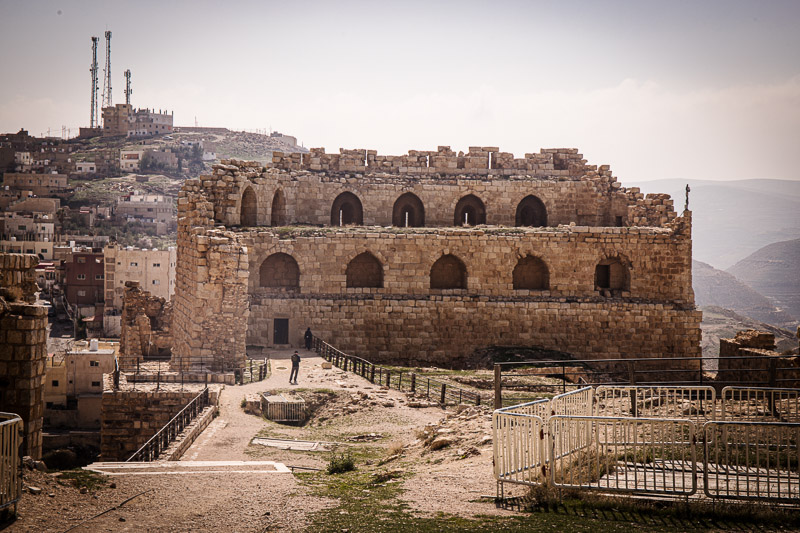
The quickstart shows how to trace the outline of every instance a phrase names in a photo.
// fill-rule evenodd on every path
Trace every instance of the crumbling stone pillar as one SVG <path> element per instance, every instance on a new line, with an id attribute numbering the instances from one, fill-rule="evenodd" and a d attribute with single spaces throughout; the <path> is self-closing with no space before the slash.
<path id="1" fill-rule="evenodd" d="M 35 301 L 36 285 L 34 279 L 34 269 L 38 262 L 36 256 L 20 254 L 0 254 L 0 411 L 16 413 L 24 420 L 23 454 L 39 460 L 42 452 L 42 435 L 44 396 L 44 382 L 47 352 L 46 343 L 47 312 L 45 307 L 27 303 Z"/>

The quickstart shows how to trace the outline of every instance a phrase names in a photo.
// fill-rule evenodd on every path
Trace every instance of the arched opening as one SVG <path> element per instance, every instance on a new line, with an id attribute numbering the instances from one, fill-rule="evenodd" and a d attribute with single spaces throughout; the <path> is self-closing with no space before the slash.
<path id="1" fill-rule="evenodd" d="M 486 223 L 486 211 L 483 202 L 476 196 L 470 194 L 460 199 L 455 208 L 454 221 L 454 226 L 471 225 L 478 225 Z"/>
<path id="2" fill-rule="evenodd" d="M 523 226 L 540 227 L 547 226 L 547 212 L 544 204 L 537 196 L 529 195 L 522 200 L 517 207 L 516 216 L 516 226 Z"/>
<path id="3" fill-rule="evenodd" d="M 350 261 L 346 269 L 346 287 L 351 288 L 379 288 L 383 287 L 383 267 L 379 260 L 369 252 L 365 252 L 360 254 Z"/>
<path id="4" fill-rule="evenodd" d="M 467 289 L 467 271 L 463 262 L 454 255 L 449 254 L 441 256 L 433 265 L 430 272 L 430 289 Z"/>
<path id="5" fill-rule="evenodd" d="M 421 201 L 415 194 L 409 192 L 400 196 L 396 201 L 393 208 L 392 222 L 393 226 L 402 227 L 424 227 L 424 207 Z"/>
<path id="6" fill-rule="evenodd" d="M 240 225 L 245 226 L 256 226 L 258 223 L 257 210 L 258 212 L 256 195 L 252 187 L 248 186 L 243 193 L 241 202 L 240 219 Z"/>
<path id="7" fill-rule="evenodd" d="M 618 258 L 610 258 L 602 260 L 596 267 L 595 272 L 595 289 L 602 293 L 607 292 L 611 295 L 618 295 L 622 291 L 628 291 L 630 286 L 629 273 L 628 267 Z"/>
<path id="8" fill-rule="evenodd" d="M 259 270 L 259 286 L 267 288 L 285 291 L 295 291 L 299 289 L 299 268 L 297 263 L 293 257 L 284 253 L 275 253 L 266 258 L 262 263 Z"/>
<path id="9" fill-rule="evenodd" d="M 520 259 L 515 267 L 513 271 L 513 289 L 526 290 L 549 290 L 549 271 L 547 265 L 540 258 L 529 255 Z"/>
<path id="10" fill-rule="evenodd" d="M 331 226 L 363 225 L 363 213 L 361 201 L 353 194 L 349 192 L 345 192 L 337 196 L 333 203 L 331 211 Z"/>
<path id="11" fill-rule="evenodd" d="M 271 212 L 271 217 L 270 226 L 283 226 L 287 224 L 286 207 L 286 201 L 282 190 L 278 188 L 273 197 Z"/>

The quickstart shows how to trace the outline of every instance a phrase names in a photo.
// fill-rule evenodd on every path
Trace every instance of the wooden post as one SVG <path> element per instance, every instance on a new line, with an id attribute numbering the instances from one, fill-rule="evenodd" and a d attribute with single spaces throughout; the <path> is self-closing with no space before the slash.
<path id="1" fill-rule="evenodd" d="M 442 405 L 446 405 L 446 384 L 442 383 L 441 386 L 441 397 L 440 402 Z"/>
<path id="2" fill-rule="evenodd" d="M 410 384 L 411 392 L 414 393 L 415 392 L 416 382 L 416 377 L 415 373 L 411 373 L 411 386 Z"/>
<path id="3" fill-rule="evenodd" d="M 494 409 L 498 409 L 502 408 L 502 398 L 501 375 L 501 369 L 500 365 L 496 364 L 494 366 Z"/>
<path id="4" fill-rule="evenodd" d="M 375 366 L 373 363 L 371 366 L 370 377 L 370 381 L 371 383 L 375 383 Z"/>

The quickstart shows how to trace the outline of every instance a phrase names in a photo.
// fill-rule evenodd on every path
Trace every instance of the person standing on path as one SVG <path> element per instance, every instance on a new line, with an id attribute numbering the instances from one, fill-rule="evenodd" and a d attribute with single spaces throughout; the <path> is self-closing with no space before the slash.
<path id="1" fill-rule="evenodd" d="M 306 350 L 311 350 L 313 335 L 310 329 L 310 327 L 308 327 L 304 335 Z"/>
<path id="2" fill-rule="evenodd" d="M 290 374 L 290 384 L 297 384 L 297 379 L 299 370 L 300 358 L 298 351 L 295 351 L 291 358 L 292 366 Z"/>

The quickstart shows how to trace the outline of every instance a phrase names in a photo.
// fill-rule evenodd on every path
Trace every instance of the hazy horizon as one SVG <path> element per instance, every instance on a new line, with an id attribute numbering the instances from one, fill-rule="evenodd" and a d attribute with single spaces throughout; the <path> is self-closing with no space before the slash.
<path id="1" fill-rule="evenodd" d="M 175 126 L 217 126 L 237 130 L 277 130 L 297 137 L 306 147 L 367 148 L 394 155 L 445 145 L 465 152 L 469 146 L 496 146 L 519 157 L 542 148 L 577 147 L 591 164 L 609 164 L 621 182 L 674 178 L 712 180 L 772 179 L 799 180 L 794 158 L 800 139 L 800 2 L 790 1 L 759 2 L 716 0 L 705 2 L 608 1 L 459 3 L 279 2 L 85 2 L 0 0 L 0 39 L 6 76 L 0 88 L 0 132 L 12 132 L 24 128 L 36 135 L 89 125 L 91 36 L 101 37 L 98 53 L 101 85 L 104 53 L 103 31 L 111 29 L 113 103 L 124 102 L 124 70 L 132 69 L 132 105 L 175 111 Z"/>

